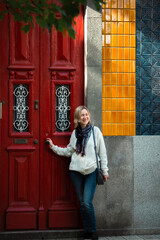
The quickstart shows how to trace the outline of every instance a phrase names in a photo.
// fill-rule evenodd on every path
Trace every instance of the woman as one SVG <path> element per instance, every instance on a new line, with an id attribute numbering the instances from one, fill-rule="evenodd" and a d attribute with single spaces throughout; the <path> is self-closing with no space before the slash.
<path id="1" fill-rule="evenodd" d="M 85 232 L 84 239 L 88 239 L 97 240 L 98 236 L 96 230 L 96 222 L 94 208 L 92 203 L 94 195 L 96 188 L 96 181 L 97 165 L 94 144 L 93 136 L 92 127 L 90 119 L 90 113 L 86 106 L 80 106 L 76 108 L 74 115 L 75 130 L 73 131 L 70 140 L 70 142 L 65 149 L 57 146 L 53 144 L 52 140 L 49 138 L 45 139 L 49 142 L 49 147 L 58 155 L 70 157 L 71 155 L 70 172 L 71 178 L 79 199 L 80 203 L 80 209 L 82 221 Z M 94 129 L 96 144 L 98 154 L 101 161 L 101 166 L 103 173 L 105 182 L 109 178 L 107 165 L 108 164 L 105 145 L 102 133 L 101 132 L 98 127 L 94 127 Z"/>

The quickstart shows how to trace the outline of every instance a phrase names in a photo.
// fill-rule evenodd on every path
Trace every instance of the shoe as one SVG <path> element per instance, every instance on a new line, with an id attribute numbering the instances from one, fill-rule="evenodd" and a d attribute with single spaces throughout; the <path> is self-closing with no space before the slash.
<path id="1" fill-rule="evenodd" d="M 92 232 L 91 235 L 91 239 L 94 240 L 98 240 L 98 236 L 97 232 Z"/>
<path id="2" fill-rule="evenodd" d="M 91 236 L 93 234 L 87 231 L 84 233 L 84 238 L 82 239 L 91 239 Z"/>

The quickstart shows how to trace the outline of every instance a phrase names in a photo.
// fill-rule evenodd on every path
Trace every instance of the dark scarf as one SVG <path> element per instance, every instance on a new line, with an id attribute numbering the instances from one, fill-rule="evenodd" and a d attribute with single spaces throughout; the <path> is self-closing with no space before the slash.
<path id="1" fill-rule="evenodd" d="M 80 125 L 81 124 L 79 124 L 76 129 L 75 134 L 77 139 L 76 146 L 76 152 L 77 154 L 81 154 L 81 156 L 84 156 L 85 154 L 85 149 L 87 142 L 87 141 L 89 137 L 91 132 L 90 133 L 92 126 L 93 125 L 88 124 L 90 125 L 87 125 L 83 130 Z"/>

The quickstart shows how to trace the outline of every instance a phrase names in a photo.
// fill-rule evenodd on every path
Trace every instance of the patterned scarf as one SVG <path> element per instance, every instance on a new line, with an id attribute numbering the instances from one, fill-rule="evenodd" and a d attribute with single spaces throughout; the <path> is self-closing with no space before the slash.
<path id="1" fill-rule="evenodd" d="M 80 124 L 79 124 L 76 129 L 75 134 L 77 139 L 76 146 L 76 152 L 77 154 L 81 154 L 81 156 L 84 156 L 85 154 L 85 149 L 87 142 L 88 139 L 91 133 L 92 124 L 91 126 L 90 124 L 88 125 L 83 129 L 81 128 Z"/>

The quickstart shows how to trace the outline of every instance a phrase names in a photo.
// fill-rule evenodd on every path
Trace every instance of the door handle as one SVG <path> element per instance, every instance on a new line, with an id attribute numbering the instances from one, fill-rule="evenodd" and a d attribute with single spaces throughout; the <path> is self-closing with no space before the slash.
<path id="1" fill-rule="evenodd" d="M 0 103 L 0 119 L 2 119 L 2 107 L 5 103 L 5 101 L 1 102 Z"/>
<path id="2" fill-rule="evenodd" d="M 2 119 L 2 102 L 0 102 L 0 119 Z"/>
<path id="3" fill-rule="evenodd" d="M 34 103 L 34 109 L 37 110 L 38 110 L 38 102 L 39 104 L 38 100 L 35 100 Z"/>
<path id="4" fill-rule="evenodd" d="M 38 140 L 36 139 L 32 142 L 34 142 L 34 144 L 38 144 Z"/>

